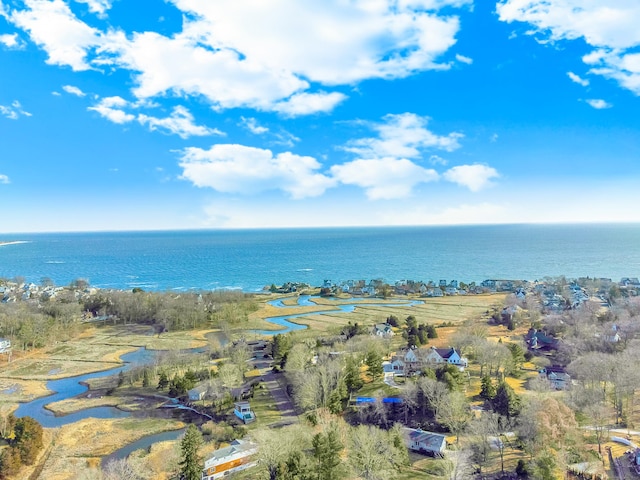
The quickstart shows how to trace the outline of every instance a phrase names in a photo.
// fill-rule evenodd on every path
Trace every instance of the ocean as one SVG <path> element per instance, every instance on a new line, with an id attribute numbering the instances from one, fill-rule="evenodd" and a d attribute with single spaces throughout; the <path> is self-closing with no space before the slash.
<path id="1" fill-rule="evenodd" d="M 0 246 L 0 278 L 21 277 L 38 284 L 47 277 L 57 285 L 66 285 L 78 278 L 86 279 L 94 287 L 102 288 L 188 291 L 233 288 L 251 292 L 261 290 L 264 286 L 292 281 L 320 285 L 326 279 L 334 281 L 382 279 L 390 283 L 400 280 L 457 280 L 466 282 L 499 279 L 535 280 L 547 276 L 623 278 L 640 276 L 640 224 L 598 224 L 594 225 L 529 225 L 347 228 L 126 232 L 21 234 L 0 235 L 0 242 L 24 242 Z"/>

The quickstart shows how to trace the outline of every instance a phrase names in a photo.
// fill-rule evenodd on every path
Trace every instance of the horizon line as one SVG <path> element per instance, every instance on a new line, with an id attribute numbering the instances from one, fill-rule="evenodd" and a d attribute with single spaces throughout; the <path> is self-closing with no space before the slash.
<path id="1" fill-rule="evenodd" d="M 329 225 L 307 226 L 284 226 L 262 227 L 216 227 L 210 226 L 186 228 L 179 228 L 119 229 L 71 230 L 53 230 L 10 232 L 0 232 L 0 236 L 12 235 L 69 234 L 108 233 L 151 233 L 174 232 L 199 232 L 214 231 L 218 232 L 229 231 L 258 231 L 281 230 L 307 230 L 330 229 L 362 229 L 383 228 L 387 229 L 400 228 L 434 228 L 479 227 L 518 226 L 578 226 L 633 225 L 640 225 L 640 220 L 636 221 L 600 221 L 586 222 L 582 221 L 570 222 L 565 221 L 533 222 L 476 223 L 427 224 L 382 225 L 378 224 L 366 225 Z"/>

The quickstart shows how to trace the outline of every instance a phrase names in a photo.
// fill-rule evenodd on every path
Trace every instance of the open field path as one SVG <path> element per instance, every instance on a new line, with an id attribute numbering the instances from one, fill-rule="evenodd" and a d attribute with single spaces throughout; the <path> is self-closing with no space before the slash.
<path id="1" fill-rule="evenodd" d="M 280 382 L 278 377 L 283 374 L 270 371 L 261 377 L 262 378 L 274 401 L 276 406 L 281 413 L 282 419 L 278 424 L 272 426 L 282 426 L 292 424 L 298 422 L 298 416 L 294 405 Z"/>

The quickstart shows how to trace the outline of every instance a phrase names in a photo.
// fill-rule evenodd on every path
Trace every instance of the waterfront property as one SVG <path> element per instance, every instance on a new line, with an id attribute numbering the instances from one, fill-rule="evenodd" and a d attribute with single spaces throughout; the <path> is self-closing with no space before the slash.
<path id="1" fill-rule="evenodd" d="M 204 468 L 202 475 L 202 480 L 215 480 L 252 467 L 257 464 L 255 457 L 257 453 L 257 446 L 250 442 L 243 440 L 235 440 L 227 447 L 214 451 L 211 457 L 205 461 Z"/>

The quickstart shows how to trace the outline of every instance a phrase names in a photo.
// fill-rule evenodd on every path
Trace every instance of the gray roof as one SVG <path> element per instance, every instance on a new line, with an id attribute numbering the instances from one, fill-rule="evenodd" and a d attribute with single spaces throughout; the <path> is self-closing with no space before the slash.
<path id="1" fill-rule="evenodd" d="M 419 443 L 424 448 L 435 452 L 439 452 L 446 447 L 446 437 L 443 435 L 418 429 L 404 428 L 408 439 L 411 442 Z"/>
<path id="2" fill-rule="evenodd" d="M 214 460 L 220 460 L 231 455 L 245 451 L 251 450 L 256 448 L 256 445 L 250 442 L 242 440 L 234 440 L 229 446 L 221 449 L 216 450 L 208 460 L 209 461 Z"/>

